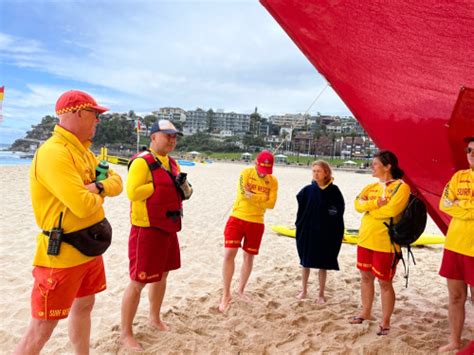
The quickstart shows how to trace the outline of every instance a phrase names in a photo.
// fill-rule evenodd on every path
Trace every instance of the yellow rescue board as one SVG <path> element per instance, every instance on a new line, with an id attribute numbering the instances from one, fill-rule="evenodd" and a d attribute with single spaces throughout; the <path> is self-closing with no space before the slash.
<path id="1" fill-rule="evenodd" d="M 423 234 L 417 241 L 411 245 L 423 245 L 444 244 L 445 238 L 444 236 Z M 270 228 L 278 234 L 289 237 L 295 238 L 296 232 L 296 228 L 291 226 L 278 225 L 274 225 Z M 358 233 L 358 229 L 350 229 L 345 231 L 343 242 L 351 244 L 357 244 Z"/>

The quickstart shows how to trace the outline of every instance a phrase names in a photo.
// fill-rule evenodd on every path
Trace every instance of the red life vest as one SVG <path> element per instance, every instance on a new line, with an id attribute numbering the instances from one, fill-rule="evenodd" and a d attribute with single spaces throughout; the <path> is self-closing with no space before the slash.
<path id="1" fill-rule="evenodd" d="M 150 227 L 160 229 L 170 233 L 174 233 L 181 230 L 182 205 L 182 198 L 177 189 L 174 179 L 179 173 L 178 167 L 175 160 L 169 157 L 169 161 L 171 172 L 168 172 L 162 165 L 160 161 L 149 152 L 142 152 L 137 154 L 130 159 L 129 166 L 135 158 L 144 158 L 152 174 L 154 190 L 153 194 L 146 200 L 146 204 L 148 217 L 150 223 Z"/>

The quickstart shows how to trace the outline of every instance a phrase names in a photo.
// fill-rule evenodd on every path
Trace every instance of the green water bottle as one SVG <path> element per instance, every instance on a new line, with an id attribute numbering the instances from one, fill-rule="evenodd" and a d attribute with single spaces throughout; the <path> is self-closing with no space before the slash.
<path id="1" fill-rule="evenodd" d="M 96 181 L 98 182 L 103 180 L 107 178 L 109 166 L 108 162 L 104 160 L 102 160 L 96 168 Z"/>

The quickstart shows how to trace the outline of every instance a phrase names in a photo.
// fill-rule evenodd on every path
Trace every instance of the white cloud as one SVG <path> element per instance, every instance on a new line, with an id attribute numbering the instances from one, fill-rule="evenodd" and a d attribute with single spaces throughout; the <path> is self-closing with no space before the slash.
<path id="1" fill-rule="evenodd" d="M 9 93 L 11 107 L 4 108 L 5 114 L 12 115 L 29 110 L 31 123 L 37 122 L 43 112 L 53 112 L 55 100 L 62 91 L 72 88 L 95 91 L 98 100 L 111 107 L 113 111 L 127 111 L 131 109 L 142 112 L 164 106 L 177 106 L 187 109 L 214 107 L 239 112 L 251 112 L 257 105 L 260 111 L 270 114 L 305 111 L 325 84 L 310 63 L 260 4 L 252 1 L 244 2 L 215 1 L 211 3 L 193 2 L 138 2 L 120 1 L 115 3 L 101 1 L 87 4 L 89 11 L 83 11 L 84 2 L 50 2 L 46 21 L 54 27 L 54 33 L 43 34 L 38 25 L 38 35 L 30 38 L 0 33 L 0 59 L 17 67 L 32 68 L 51 80 L 25 84 L 22 92 Z M 328 88 L 310 112 L 349 114 L 348 110 L 332 90 Z M 75 21 L 64 21 L 71 18 Z"/>

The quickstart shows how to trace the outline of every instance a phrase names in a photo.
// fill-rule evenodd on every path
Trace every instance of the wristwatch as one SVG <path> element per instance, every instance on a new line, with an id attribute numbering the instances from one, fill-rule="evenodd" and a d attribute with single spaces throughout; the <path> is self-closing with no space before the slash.
<path id="1" fill-rule="evenodd" d="M 99 182 L 98 183 L 96 180 L 95 185 L 97 188 L 99 192 L 100 195 L 104 190 L 103 184 Z"/>

